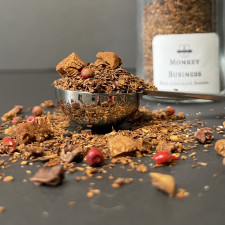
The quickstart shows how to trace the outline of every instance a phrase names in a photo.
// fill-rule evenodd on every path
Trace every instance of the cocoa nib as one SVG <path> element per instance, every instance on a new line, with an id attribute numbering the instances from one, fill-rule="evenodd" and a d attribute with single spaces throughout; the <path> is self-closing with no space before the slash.
<path id="1" fill-rule="evenodd" d="M 73 145 L 69 145 L 65 147 L 62 151 L 60 158 L 61 160 L 68 163 L 73 162 L 79 162 L 83 160 L 83 150 L 81 146 Z"/>
<path id="2" fill-rule="evenodd" d="M 63 167 L 62 165 L 59 165 L 55 166 L 50 169 L 40 168 L 36 174 L 30 179 L 36 185 L 42 185 L 44 184 L 50 186 L 56 186 L 60 184 L 64 178 L 64 172 Z"/>
<path id="3" fill-rule="evenodd" d="M 212 129 L 208 127 L 203 127 L 205 128 L 201 128 L 196 131 L 194 135 L 195 139 L 200 142 L 203 143 L 210 143 L 212 139 L 213 130 Z"/>

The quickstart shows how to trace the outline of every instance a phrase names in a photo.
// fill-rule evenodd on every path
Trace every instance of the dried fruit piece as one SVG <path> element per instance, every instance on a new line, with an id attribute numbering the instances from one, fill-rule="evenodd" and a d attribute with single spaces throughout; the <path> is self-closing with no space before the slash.
<path id="1" fill-rule="evenodd" d="M 85 174 L 89 177 L 92 177 L 94 174 L 98 172 L 98 169 L 94 168 L 88 168 L 85 170 Z"/>
<path id="2" fill-rule="evenodd" d="M 43 168 L 39 169 L 37 173 L 31 178 L 29 179 L 36 185 L 43 185 L 43 184 L 51 186 L 56 186 L 60 184 L 64 178 L 64 173 L 63 166 L 61 165 L 57 165 L 51 168 L 52 169 L 47 169 Z"/>
<path id="3" fill-rule="evenodd" d="M 81 58 L 74 52 L 73 52 L 66 58 L 59 63 L 56 67 L 56 71 L 61 75 L 64 77 L 67 76 L 75 76 L 79 74 L 79 70 L 85 66 L 85 64 Z"/>
<path id="4" fill-rule="evenodd" d="M 89 188 L 89 191 L 87 193 L 87 197 L 89 198 L 93 198 L 95 195 L 100 194 L 101 191 L 98 189 Z"/>
<path id="5" fill-rule="evenodd" d="M 141 173 L 143 173 L 147 172 L 147 167 L 143 164 L 141 164 L 137 166 L 136 170 Z"/>
<path id="6" fill-rule="evenodd" d="M 225 157 L 225 139 L 222 139 L 218 140 L 215 144 L 214 148 L 217 152 L 218 154 Z"/>
<path id="7" fill-rule="evenodd" d="M 7 121 L 13 119 L 14 115 L 15 116 L 23 110 L 23 106 L 21 105 L 15 105 L 14 108 L 9 111 L 3 115 L 1 119 L 3 120 L 1 121 Z"/>
<path id="8" fill-rule="evenodd" d="M 204 127 L 199 129 L 195 132 L 194 136 L 196 140 L 202 143 L 210 143 L 212 139 L 213 129 L 212 129 L 208 127 Z"/>
<path id="9" fill-rule="evenodd" d="M 42 107 L 54 107 L 54 102 L 51 100 L 47 100 L 42 103 L 41 104 Z"/>
<path id="10" fill-rule="evenodd" d="M 90 78 L 94 76 L 94 70 L 93 69 L 88 67 L 84 67 L 81 71 L 80 77 L 82 77 L 84 79 Z"/>
<path id="11" fill-rule="evenodd" d="M 189 192 L 188 192 L 184 189 L 183 188 L 179 188 L 177 193 L 176 196 L 177 198 L 181 199 L 189 196 Z"/>
<path id="12" fill-rule="evenodd" d="M 160 140 L 157 145 L 156 147 L 156 151 L 159 152 L 164 151 L 166 148 L 166 150 L 171 152 L 175 151 L 176 147 L 174 142 L 168 142 L 164 140 Z M 167 133 L 167 132 L 168 131 L 164 132 Z"/>
<path id="13" fill-rule="evenodd" d="M 7 176 L 3 178 L 3 182 L 10 182 L 14 180 L 14 177 L 12 176 Z"/>
<path id="14" fill-rule="evenodd" d="M 120 177 L 116 179 L 113 181 L 112 187 L 115 188 L 120 188 L 122 185 L 127 184 L 131 184 L 129 183 L 133 182 L 133 178 L 122 178 Z"/>
<path id="15" fill-rule="evenodd" d="M 27 161 L 21 161 L 21 163 L 19 164 L 24 165 L 28 165 L 30 163 Z"/>
<path id="16" fill-rule="evenodd" d="M 109 139 L 108 143 L 111 157 L 114 157 L 120 155 L 125 155 L 133 153 L 137 148 L 136 142 L 131 138 L 123 135 L 118 135 L 114 137 Z"/>
<path id="17" fill-rule="evenodd" d="M 166 151 L 157 152 L 153 157 L 153 160 L 158 164 L 162 164 L 167 163 L 172 161 L 172 154 L 168 151 L 164 150 Z"/>
<path id="18" fill-rule="evenodd" d="M 104 157 L 102 153 L 99 149 L 95 147 L 91 147 L 87 154 L 87 159 L 88 163 L 92 166 L 98 166 L 102 164 L 104 160 Z"/>
<path id="19" fill-rule="evenodd" d="M 98 52 L 96 56 L 98 58 L 104 61 L 110 65 L 110 67 L 114 69 L 118 67 L 122 64 L 122 61 L 120 57 L 113 52 Z"/>
<path id="20" fill-rule="evenodd" d="M 162 191 L 166 193 L 170 196 L 173 197 L 175 192 L 175 180 L 173 176 L 159 173 L 152 172 L 148 175 L 150 175 L 152 184 L 157 188 Z"/>

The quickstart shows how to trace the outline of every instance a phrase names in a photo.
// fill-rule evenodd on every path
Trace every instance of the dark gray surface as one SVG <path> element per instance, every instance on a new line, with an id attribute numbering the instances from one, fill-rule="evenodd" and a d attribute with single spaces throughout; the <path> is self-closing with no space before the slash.
<path id="1" fill-rule="evenodd" d="M 112 51 L 117 53 L 123 59 L 123 64 L 127 67 L 133 67 L 136 60 L 136 0 L 115 0 L 111 1 L 99 0 L 89 1 L 91 0 L 67 0 L 63 1 L 59 0 L 41 0 L 37 1 L 21 0 L 19 1 L 11 0 L 1 1 L 0 14 L 0 28 L 1 32 L 0 45 L 0 69 L 33 69 L 54 68 L 57 63 L 74 51 L 86 62 L 94 62 L 96 59 L 95 55 L 100 51 Z"/>
<path id="2" fill-rule="evenodd" d="M 14 164 L 9 168 L 4 170 L 0 169 L 1 172 L 14 176 L 15 180 L 10 183 L 4 183 L 0 180 L 0 205 L 5 206 L 7 210 L 0 215 L 0 225 L 49 225 L 62 224 L 97 225 L 102 224 L 106 225 L 125 224 L 134 225 L 138 224 L 177 225 L 189 225 L 194 224 L 203 225 L 210 225 L 214 224 L 219 225 L 225 224 L 225 209 L 224 205 L 225 193 L 225 168 L 222 164 L 222 158 L 210 147 L 208 153 L 203 152 L 204 147 L 202 146 L 196 149 L 198 161 L 209 163 L 206 167 L 199 165 L 189 157 L 187 160 L 179 160 L 177 164 L 173 167 L 166 167 L 155 169 L 151 169 L 149 165 L 153 161 L 147 157 L 140 160 L 148 166 L 149 171 L 159 172 L 171 174 L 175 177 L 178 186 L 187 189 L 190 193 L 190 197 L 183 199 L 171 198 L 152 187 L 148 173 L 142 174 L 135 172 L 129 172 L 125 169 L 118 166 L 116 168 L 108 169 L 108 174 L 102 174 L 107 179 L 97 180 L 93 178 L 87 181 L 75 182 L 75 176 L 83 174 L 80 172 L 67 175 L 65 181 L 61 186 L 52 188 L 35 186 L 30 182 L 24 183 L 23 178 L 29 179 L 30 175 L 26 174 L 26 170 L 37 171 L 36 164 L 21 167 L 19 163 Z M 51 85 L 54 79 L 58 77 L 55 73 L 49 74 L 5 74 L 0 75 L 0 113 L 1 115 L 16 104 L 20 104 L 26 107 L 31 107 L 39 104 L 43 101 L 49 99 L 54 99 L 54 89 Z M 168 105 L 174 106 L 177 112 L 182 111 L 187 115 L 187 120 L 194 122 L 194 119 L 198 117 L 209 126 L 222 125 L 224 114 L 225 103 L 207 103 L 189 104 L 163 103 L 151 102 L 144 100 L 142 104 L 148 104 L 151 110 L 162 108 Z M 123 177 L 134 177 L 134 182 L 117 190 L 111 187 L 111 181 L 107 178 L 109 174 Z M 87 199 L 86 194 L 91 182 L 95 183 L 95 188 L 99 188 L 102 191 L 92 199 Z M 72 207 L 67 204 L 71 201 L 78 203 Z M 224 137 L 215 133 L 215 140 Z M 215 179 L 212 174 L 219 174 Z M 143 182 L 139 182 L 139 178 L 143 178 Z M 196 168 L 190 167 L 194 164 Z M 196 115 L 200 112 L 200 116 Z M 220 115 L 221 119 L 217 118 Z M 209 186 L 209 189 L 204 187 Z"/>

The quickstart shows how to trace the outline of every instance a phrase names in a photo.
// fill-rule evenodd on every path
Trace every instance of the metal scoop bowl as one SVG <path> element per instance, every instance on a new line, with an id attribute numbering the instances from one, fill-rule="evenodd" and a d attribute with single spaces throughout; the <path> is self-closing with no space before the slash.
<path id="1" fill-rule="evenodd" d="M 119 123 L 129 117 L 137 111 L 139 107 L 141 99 L 143 95 L 175 98 L 190 99 L 190 98 L 197 99 L 201 99 L 217 101 L 225 101 L 225 95 L 217 94 L 219 95 L 211 94 L 191 93 L 177 92 L 145 90 L 143 92 L 135 93 L 93 93 L 77 91 L 65 90 L 56 88 L 56 95 L 57 101 L 59 105 L 63 111 L 74 123 L 84 126 L 99 126 Z"/>
<path id="2" fill-rule="evenodd" d="M 126 93 L 122 94 L 114 93 L 109 94 L 105 93 L 94 93 L 56 89 L 56 95 L 57 101 L 59 105 L 65 114 L 69 117 L 71 121 L 84 126 L 97 126 L 113 124 L 119 123 L 137 111 L 140 104 L 142 93 Z"/>

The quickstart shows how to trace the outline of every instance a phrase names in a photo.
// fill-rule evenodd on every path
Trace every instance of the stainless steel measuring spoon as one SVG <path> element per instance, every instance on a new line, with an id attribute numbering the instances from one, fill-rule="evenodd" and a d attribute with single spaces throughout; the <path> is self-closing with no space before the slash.
<path id="1" fill-rule="evenodd" d="M 69 116 L 70 119 L 76 123 L 84 126 L 91 125 L 95 126 L 100 125 L 114 124 L 123 121 L 137 111 L 139 107 L 141 99 L 143 95 L 165 97 L 180 99 L 202 99 L 216 101 L 225 101 L 225 95 L 219 94 L 209 94 L 195 93 L 177 92 L 149 90 L 144 90 L 143 92 L 135 93 L 93 93 L 77 91 L 65 90 L 56 88 L 56 95 L 57 101 L 59 105 L 65 114 Z"/>

